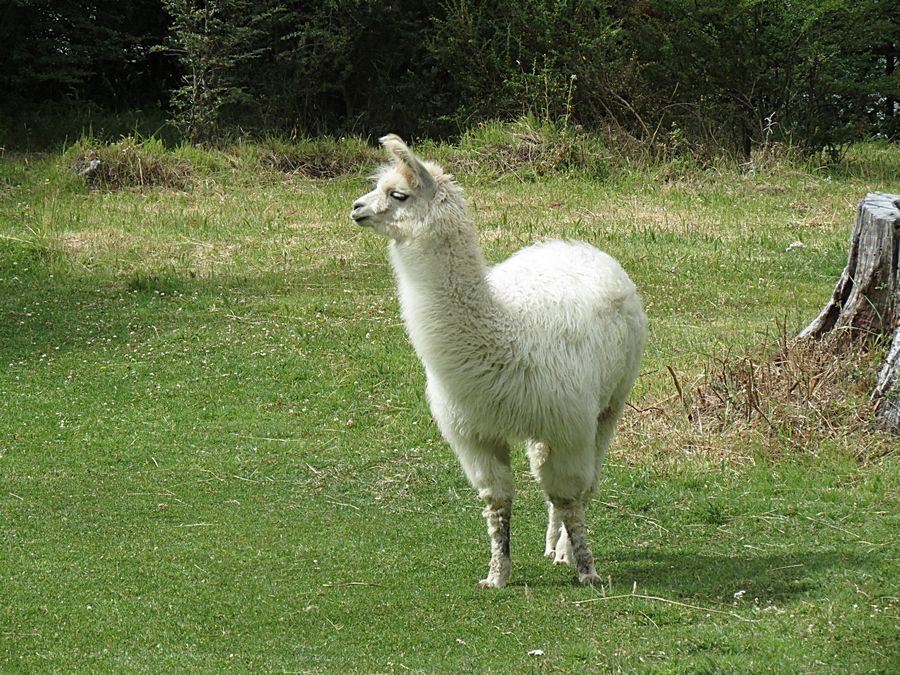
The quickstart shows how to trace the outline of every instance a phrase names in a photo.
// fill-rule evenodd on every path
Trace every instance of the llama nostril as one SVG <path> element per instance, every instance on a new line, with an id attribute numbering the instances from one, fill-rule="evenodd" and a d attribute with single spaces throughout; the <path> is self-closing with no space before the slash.
<path id="1" fill-rule="evenodd" d="M 371 214 L 366 211 L 364 203 L 360 202 L 355 202 L 353 208 L 350 214 L 351 219 L 358 223 L 368 219 Z"/>

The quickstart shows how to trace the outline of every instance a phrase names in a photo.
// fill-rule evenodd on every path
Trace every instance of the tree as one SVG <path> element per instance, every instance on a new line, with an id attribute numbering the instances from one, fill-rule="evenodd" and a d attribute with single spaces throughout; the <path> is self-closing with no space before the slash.
<path id="1" fill-rule="evenodd" d="M 433 109 L 428 103 L 445 80 L 437 80 L 425 50 L 424 41 L 435 7 L 415 0 L 396 0 L 388 3 L 378 0 L 283 0 L 271 37 L 272 51 L 263 58 L 267 72 L 257 79 L 261 100 L 266 101 L 260 116 L 277 128 L 310 133 L 369 133 L 380 135 L 390 130 L 409 135 L 429 131 L 427 121 Z"/>
<path id="2" fill-rule="evenodd" d="M 252 99 L 248 93 L 249 72 L 240 68 L 258 58 L 270 48 L 266 45 L 266 24 L 277 12 L 266 3 L 249 0 L 162 0 L 171 20 L 169 47 L 178 57 L 184 70 L 182 85 L 173 91 L 172 100 L 176 121 L 185 131 L 192 143 L 209 143 L 222 132 L 227 121 L 225 113 L 228 108 L 250 103 Z"/>
<path id="3" fill-rule="evenodd" d="M 624 3 L 620 10 L 628 47 L 633 50 L 640 74 L 633 99 L 643 105 L 633 106 L 650 129 L 677 127 L 693 144 L 730 150 L 749 156 L 752 147 L 774 140 L 786 141 L 811 151 L 826 150 L 837 156 L 844 144 L 887 129 L 895 122 L 885 120 L 885 98 L 898 98 L 900 79 L 887 65 L 888 51 L 896 57 L 897 22 L 892 19 L 893 5 L 881 0 L 646 0 Z"/>
<path id="4" fill-rule="evenodd" d="M 158 0 L 14 0 L 4 3 L 0 9 L 0 91 L 5 93 L 0 99 L 0 107 L 8 109 L 25 108 L 48 102 L 77 102 L 114 110 L 125 110 L 157 101 L 168 87 L 171 70 L 163 57 L 152 55 L 150 48 L 165 36 L 166 16 Z"/>

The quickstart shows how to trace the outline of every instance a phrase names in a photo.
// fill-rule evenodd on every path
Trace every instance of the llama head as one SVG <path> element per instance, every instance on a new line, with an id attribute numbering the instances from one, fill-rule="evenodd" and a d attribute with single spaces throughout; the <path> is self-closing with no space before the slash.
<path id="1" fill-rule="evenodd" d="M 451 179 L 438 165 L 420 160 L 397 135 L 390 134 L 379 139 L 392 162 L 378 173 L 376 188 L 355 201 L 350 216 L 359 225 L 372 227 L 377 233 L 396 241 L 405 241 L 420 235 L 431 220 L 430 216 L 435 205 L 444 202 L 452 187 Z"/>

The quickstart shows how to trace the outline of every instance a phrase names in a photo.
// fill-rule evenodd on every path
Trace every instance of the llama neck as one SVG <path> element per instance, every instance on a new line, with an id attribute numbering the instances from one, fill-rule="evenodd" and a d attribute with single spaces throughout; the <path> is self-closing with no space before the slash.
<path id="1" fill-rule="evenodd" d="M 441 237 L 391 244 L 391 259 L 397 278 L 404 320 L 414 348 L 429 368 L 439 372 L 444 367 L 456 369 L 476 358 L 482 361 L 508 344 L 504 329 L 503 314 L 493 297 L 487 279 L 487 267 L 473 228 L 466 228 Z"/>

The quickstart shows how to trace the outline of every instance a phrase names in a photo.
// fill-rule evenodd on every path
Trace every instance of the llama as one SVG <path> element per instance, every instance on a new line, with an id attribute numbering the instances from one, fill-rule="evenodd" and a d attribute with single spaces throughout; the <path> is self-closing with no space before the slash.
<path id="1" fill-rule="evenodd" d="M 350 218 L 389 239 L 389 256 L 397 281 L 403 319 L 412 345 L 425 368 L 428 402 L 437 425 L 455 453 L 467 478 L 482 499 L 491 545 L 489 571 L 479 588 L 504 587 L 510 572 L 510 518 L 514 492 L 510 461 L 510 442 L 524 441 L 532 474 L 544 490 L 549 518 L 544 553 L 556 563 L 575 564 L 581 584 L 599 582 L 584 526 L 585 507 L 596 490 L 603 458 L 638 372 L 647 334 L 647 322 L 637 290 L 621 266 L 610 256 L 583 242 L 548 241 L 531 245 L 491 268 L 486 263 L 460 186 L 436 164 L 420 160 L 398 136 L 392 134 L 379 139 L 392 162 L 380 171 L 375 189 L 354 202 Z"/>

